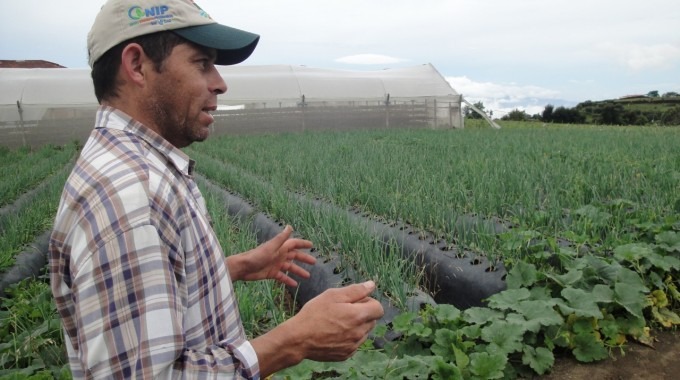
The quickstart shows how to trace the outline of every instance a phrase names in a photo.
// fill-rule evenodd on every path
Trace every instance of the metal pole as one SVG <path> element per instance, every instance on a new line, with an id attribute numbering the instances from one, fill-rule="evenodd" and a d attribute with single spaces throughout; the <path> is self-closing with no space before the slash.
<path id="1" fill-rule="evenodd" d="M 26 132 L 24 124 L 23 115 L 23 110 L 21 106 L 21 104 L 19 100 L 17 100 L 17 104 L 20 121 L 20 125 L 22 140 L 23 146 L 27 146 L 25 133 Z"/>

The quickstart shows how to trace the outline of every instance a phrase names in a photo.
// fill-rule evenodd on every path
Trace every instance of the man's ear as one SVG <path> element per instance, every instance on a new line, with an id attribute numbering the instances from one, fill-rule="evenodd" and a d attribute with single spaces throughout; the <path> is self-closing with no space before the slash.
<path id="1" fill-rule="evenodd" d="M 121 74 L 126 82 L 131 82 L 139 86 L 144 86 L 145 77 L 149 64 L 153 65 L 151 61 L 146 55 L 142 47 L 136 43 L 131 43 L 124 48 L 121 54 Z"/>

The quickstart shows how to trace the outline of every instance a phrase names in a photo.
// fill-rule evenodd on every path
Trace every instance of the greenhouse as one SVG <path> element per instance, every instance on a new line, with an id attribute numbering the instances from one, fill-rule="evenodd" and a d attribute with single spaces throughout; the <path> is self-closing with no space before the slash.
<path id="1" fill-rule="evenodd" d="M 430 63 L 411 67 L 370 71 L 352 71 L 324 69 L 285 65 L 251 66 L 227 66 L 218 68 L 227 83 L 228 92 L 218 97 L 218 110 L 215 114 L 214 134 L 296 131 L 327 129 L 340 130 L 386 128 L 463 128 L 460 96 Z M 0 139 L 5 147 L 40 146 L 47 143 L 61 144 L 73 141 L 84 141 L 91 130 L 97 103 L 92 86 L 89 69 L 0 69 Z"/>

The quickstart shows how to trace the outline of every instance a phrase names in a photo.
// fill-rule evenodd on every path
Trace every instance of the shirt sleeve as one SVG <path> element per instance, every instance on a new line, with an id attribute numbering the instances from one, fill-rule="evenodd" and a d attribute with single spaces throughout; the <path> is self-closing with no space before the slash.
<path id="1" fill-rule="evenodd" d="M 162 243 L 157 229 L 151 225 L 142 225 L 121 233 L 94 251 L 88 260 L 81 264 L 74 279 L 72 288 L 77 324 L 77 350 L 81 367 L 88 378 L 222 378 L 259 379 L 259 368 L 256 355 L 251 345 L 244 337 L 207 344 L 199 349 L 190 349 L 185 339 L 185 321 L 197 317 L 189 315 L 183 258 Z"/>

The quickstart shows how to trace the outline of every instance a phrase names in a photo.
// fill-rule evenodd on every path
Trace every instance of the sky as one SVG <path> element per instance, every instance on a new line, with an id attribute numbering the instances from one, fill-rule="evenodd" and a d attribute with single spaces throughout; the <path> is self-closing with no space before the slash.
<path id="1" fill-rule="evenodd" d="M 481 102 L 498 117 L 518 108 L 530 114 L 540 113 L 547 104 L 570 107 L 587 100 L 601 100 L 654 91 L 680 93 L 680 1 L 676 0 L 377 0 L 291 0 L 287 1 L 241 0 L 197 0 L 198 4 L 218 22 L 262 35 L 257 49 L 244 65 L 284 64 L 343 70 L 378 70 L 431 63 L 459 94 L 471 102 Z M 43 59 L 74 68 L 87 67 L 86 35 L 104 0 L 0 0 L 0 59 Z"/>

